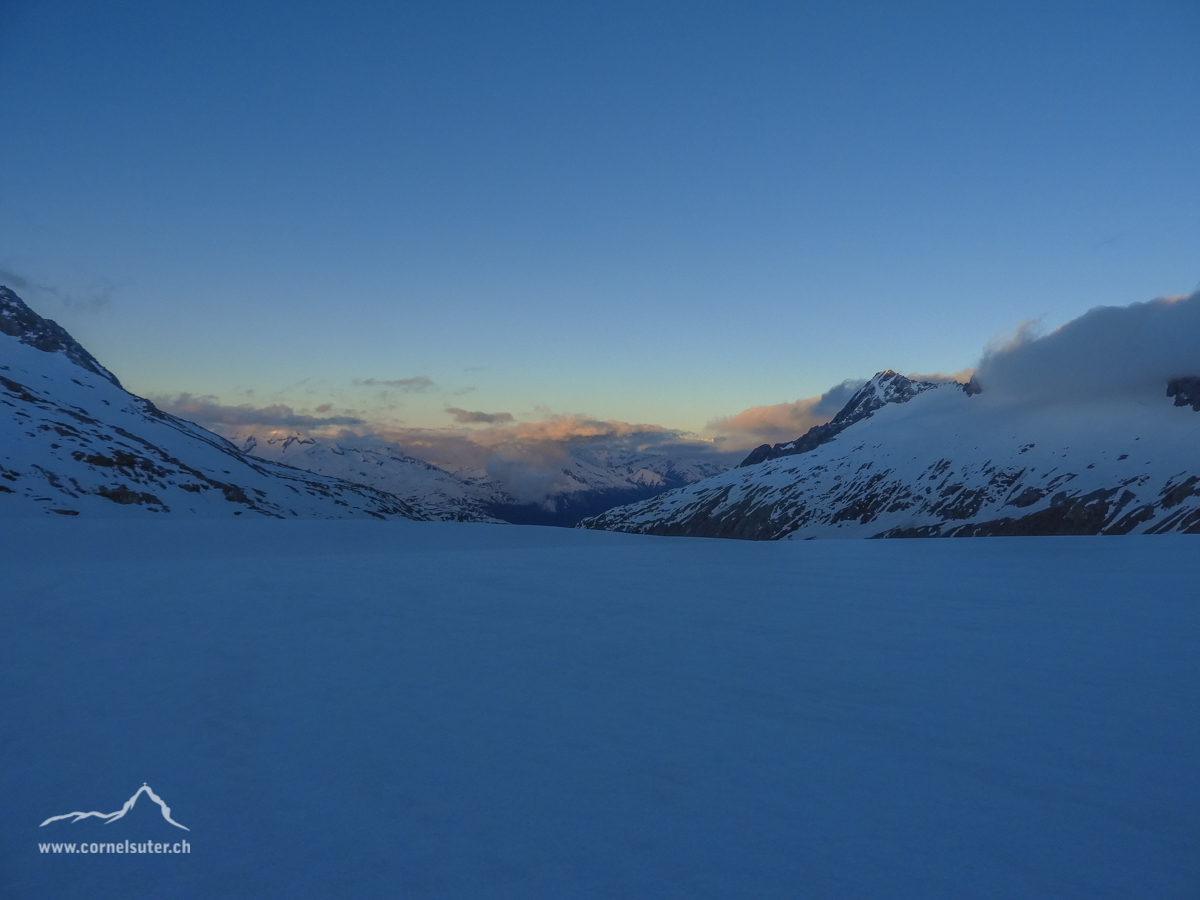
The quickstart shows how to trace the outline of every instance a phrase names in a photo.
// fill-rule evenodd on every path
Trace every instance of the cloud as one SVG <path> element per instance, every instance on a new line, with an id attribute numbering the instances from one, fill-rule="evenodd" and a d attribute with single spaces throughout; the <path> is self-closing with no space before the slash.
<path id="1" fill-rule="evenodd" d="M 115 286 L 109 279 L 101 277 L 95 280 L 92 288 L 82 294 L 72 293 L 56 287 L 35 282 L 12 270 L 0 267 L 0 283 L 27 297 L 45 298 L 52 297 L 68 309 L 75 310 L 95 311 L 105 306 L 110 302 Z"/>
<path id="2" fill-rule="evenodd" d="M 939 383 L 953 383 L 966 384 L 975 373 L 975 368 L 967 368 L 951 373 L 912 373 L 905 376 L 912 380 L 921 381 L 927 381 Z"/>
<path id="3" fill-rule="evenodd" d="M 313 416 L 297 412 L 291 407 L 279 404 L 257 408 L 247 404 L 235 406 L 219 404 L 214 397 L 197 397 L 184 393 L 174 397 L 152 397 L 152 402 L 161 409 L 179 417 L 207 427 L 216 426 L 259 426 L 265 428 L 282 428 L 305 429 L 335 426 L 348 427 L 366 425 L 365 420 L 352 416 Z M 332 410 L 329 404 L 317 408 L 321 413 Z"/>
<path id="4" fill-rule="evenodd" d="M 499 482 L 508 493 L 523 502 L 545 502 L 554 496 L 579 490 L 581 484 L 571 475 L 576 461 L 619 464 L 625 459 L 645 461 L 646 457 L 669 457 L 678 467 L 700 462 L 734 464 L 739 459 L 723 457 L 712 442 L 659 426 L 598 419 L 579 414 L 575 415 L 552 415 L 537 422 L 503 422 L 470 429 L 387 429 L 382 434 L 412 455 L 449 469 Z"/>
<path id="5" fill-rule="evenodd" d="M 749 408 L 732 416 L 715 418 L 706 424 L 705 433 L 712 435 L 717 446 L 724 451 L 751 449 L 765 443 L 772 444 L 794 440 L 812 427 L 829 421 L 866 381 L 859 379 L 848 379 L 835 386 L 818 397 L 806 398 L 786 403 Z"/>
<path id="6" fill-rule="evenodd" d="M 1096 307 L 1049 333 L 1040 334 L 1037 322 L 1022 322 L 1013 334 L 993 340 L 986 349 L 974 375 L 985 395 L 1013 401 L 1042 402 L 1102 397 L 1163 395 L 1169 379 L 1186 376 L 1200 376 L 1200 292 L 1184 297 L 1160 298 L 1123 307 Z"/>
<path id="7" fill-rule="evenodd" d="M 376 386 L 397 388 L 405 393 L 418 392 L 424 392 L 436 387 L 436 383 L 428 377 L 423 375 L 410 378 L 390 380 L 381 380 L 372 378 L 363 380 L 355 379 L 352 384 L 366 386 Z"/>
<path id="8" fill-rule="evenodd" d="M 370 423 L 342 428 L 298 427 L 283 429 L 274 426 L 237 423 L 215 425 L 215 429 L 238 444 L 252 434 L 260 438 L 295 433 L 309 434 L 349 445 L 383 440 L 407 454 L 459 474 L 493 482 L 521 502 L 550 503 L 554 497 L 580 490 L 582 486 L 574 476 L 576 460 L 602 465 L 608 460 L 620 466 L 622 460 L 640 460 L 643 465 L 647 456 L 669 458 L 678 468 L 702 462 L 731 465 L 740 460 L 740 454 L 723 455 L 710 440 L 653 425 L 600 420 L 584 415 L 549 415 L 543 421 L 517 422 L 509 419 L 440 428 L 416 428 Z"/>
<path id="9" fill-rule="evenodd" d="M 583 459 L 585 465 L 623 464 L 623 460 L 636 461 L 635 469 L 646 464 L 646 457 L 662 457 L 678 468 L 701 462 L 734 465 L 741 455 L 723 456 L 711 441 L 655 425 L 599 420 L 586 415 L 557 415 L 543 410 L 543 421 L 517 422 L 511 413 L 490 413 L 453 408 L 448 409 L 456 424 L 445 428 L 411 427 L 369 419 L 354 410 L 340 410 L 344 415 L 331 415 L 332 404 L 321 404 L 311 413 L 280 404 L 267 406 L 221 404 L 216 397 L 181 394 L 177 396 L 152 398 L 161 409 L 200 424 L 241 445 L 251 434 L 261 440 L 293 435 L 309 436 L 353 446 L 387 445 L 460 475 L 487 480 L 523 503 L 553 503 L 555 497 L 583 489 L 575 462 Z"/>
<path id="10" fill-rule="evenodd" d="M 446 412 L 452 415 L 457 423 L 464 424 L 479 424 L 483 423 L 490 424 L 512 422 L 515 418 L 508 412 L 490 413 L 479 411 L 470 411 L 459 408 L 447 408 Z"/>
<path id="11" fill-rule="evenodd" d="M 374 432 L 397 444 L 414 456 L 455 471 L 467 470 L 476 475 L 490 474 L 497 461 L 522 462 L 537 466 L 554 466 L 568 458 L 570 446 L 577 445 L 643 452 L 663 452 L 670 446 L 687 446 L 690 454 L 713 455 L 711 443 L 661 426 L 597 420 L 585 415 L 553 415 L 544 420 L 533 422 L 496 421 L 481 428 L 410 428 L 379 426 Z"/>

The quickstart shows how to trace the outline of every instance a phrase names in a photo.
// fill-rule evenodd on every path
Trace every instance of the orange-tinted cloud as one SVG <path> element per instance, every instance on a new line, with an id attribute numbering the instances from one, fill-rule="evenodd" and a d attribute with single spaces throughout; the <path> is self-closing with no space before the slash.
<path id="1" fill-rule="evenodd" d="M 748 450 L 763 444 L 772 444 L 795 440 L 815 425 L 827 423 L 865 382 L 861 380 L 846 380 L 819 396 L 779 404 L 753 407 L 731 416 L 714 418 L 705 426 L 704 433 L 712 436 L 716 447 L 723 451 Z"/>

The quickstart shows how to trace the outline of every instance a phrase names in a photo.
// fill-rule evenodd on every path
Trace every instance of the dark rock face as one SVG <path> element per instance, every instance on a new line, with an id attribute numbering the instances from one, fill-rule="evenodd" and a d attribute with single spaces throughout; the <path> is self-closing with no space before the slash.
<path id="1" fill-rule="evenodd" d="M 22 343 L 44 352 L 61 352 L 77 365 L 102 377 L 120 388 L 120 383 L 114 375 L 106 369 L 64 329 L 54 321 L 42 317 L 33 311 L 9 288 L 0 286 L 0 333 L 15 337 Z"/>
<path id="2" fill-rule="evenodd" d="M 870 416 L 877 410 L 890 403 L 906 402 L 924 391 L 938 386 L 936 382 L 914 381 L 891 370 L 886 370 L 875 375 L 867 384 L 860 388 L 830 422 L 813 427 L 801 437 L 791 442 L 772 445 L 761 445 L 753 451 L 739 464 L 739 468 L 753 465 L 771 459 L 808 452 L 831 440 L 848 427 Z M 968 393 L 979 393 L 977 389 Z"/>
<path id="3" fill-rule="evenodd" d="M 1184 377 L 1170 380 L 1167 386 L 1166 396 L 1173 397 L 1175 406 L 1191 406 L 1194 411 L 1200 412 L 1200 377 Z"/>
<path id="4" fill-rule="evenodd" d="M 154 505 L 165 508 L 161 501 L 155 496 L 145 492 L 132 491 L 127 485 L 122 484 L 115 487 L 103 487 L 98 489 L 96 493 L 119 504 L 126 505 L 134 504 L 143 505 Z"/>
<path id="5" fill-rule="evenodd" d="M 947 537 L 1001 536 L 1093 535 L 1104 533 L 1105 523 L 1111 523 L 1124 504 L 1119 500 L 1114 503 L 1111 499 L 1118 489 L 1096 490 L 1086 495 L 1072 496 L 1065 490 L 1052 497 L 1049 508 L 1018 518 L 1003 518 L 946 529 L 943 525 L 912 529 L 895 529 L 875 536 L 883 538 L 939 536 Z"/>

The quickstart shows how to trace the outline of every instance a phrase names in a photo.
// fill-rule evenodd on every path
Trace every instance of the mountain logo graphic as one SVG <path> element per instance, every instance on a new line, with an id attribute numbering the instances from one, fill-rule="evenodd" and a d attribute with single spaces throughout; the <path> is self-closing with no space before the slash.
<path id="1" fill-rule="evenodd" d="M 106 820 L 105 824 L 110 824 L 123 817 L 133 808 L 139 796 L 144 793 L 161 808 L 163 817 L 171 824 L 184 830 L 191 830 L 171 818 L 170 809 L 166 803 L 144 782 L 142 787 L 126 802 L 120 810 L 111 813 L 89 812 L 74 812 L 51 817 L 41 823 L 40 828 L 52 822 L 64 819 L 71 819 L 73 823 L 89 817 L 95 817 Z"/>

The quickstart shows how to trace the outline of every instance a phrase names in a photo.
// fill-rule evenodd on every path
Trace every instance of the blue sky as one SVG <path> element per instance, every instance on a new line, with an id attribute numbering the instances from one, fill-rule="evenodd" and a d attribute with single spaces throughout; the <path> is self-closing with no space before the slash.
<path id="1" fill-rule="evenodd" d="M 0 278 L 73 333 L 136 393 L 209 395 L 222 403 L 343 409 L 414 427 L 451 425 L 446 406 L 540 418 L 550 411 L 694 430 L 746 408 L 804 398 L 877 370 L 954 371 L 972 365 L 990 337 L 1034 317 L 1052 328 L 1093 308 L 1194 291 L 1200 278 L 1200 56 L 1200 8 L 1194 2 L 1094 3 L 599 4 L 9 3 L 0 8 Z M 434 383 L 423 391 L 361 384 L 421 377 Z"/>

